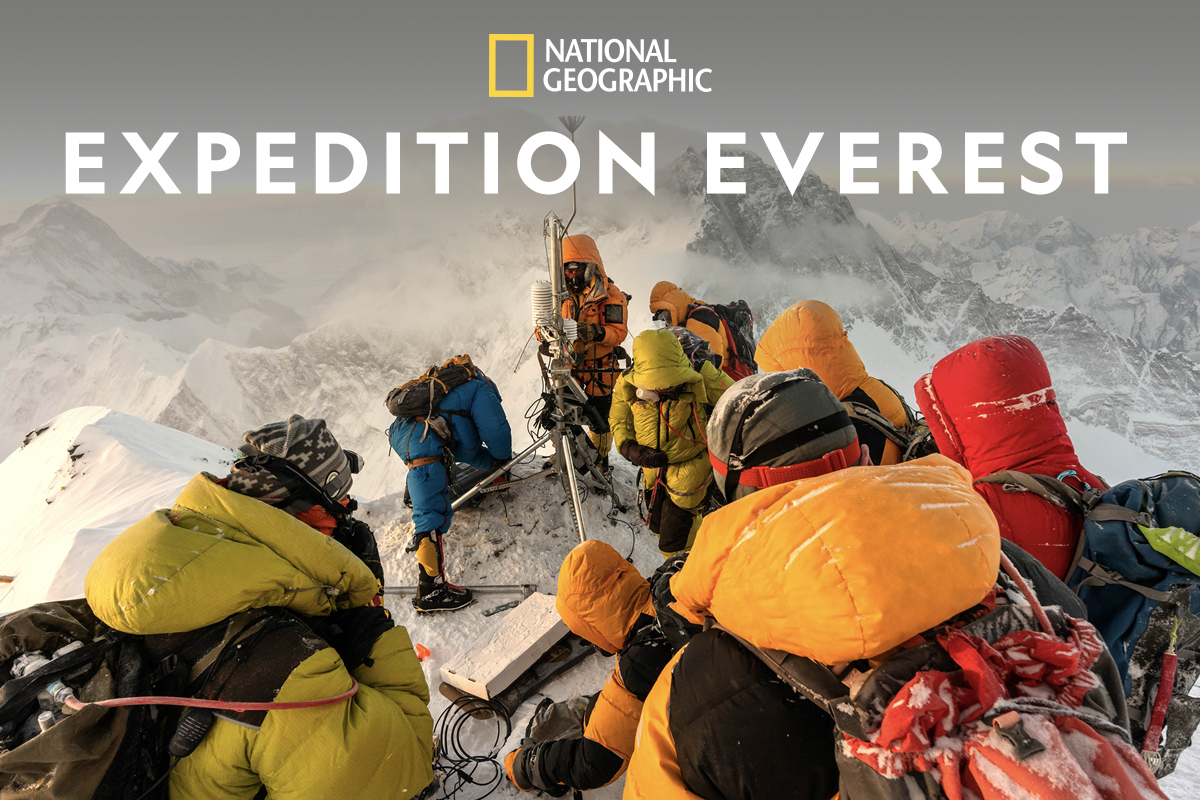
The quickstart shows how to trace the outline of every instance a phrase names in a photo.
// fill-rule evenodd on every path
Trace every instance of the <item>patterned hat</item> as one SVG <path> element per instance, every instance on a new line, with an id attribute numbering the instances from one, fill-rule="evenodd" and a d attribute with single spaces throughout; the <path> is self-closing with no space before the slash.
<path id="1" fill-rule="evenodd" d="M 302 513 L 318 503 L 320 499 L 305 496 L 305 484 L 285 471 L 272 469 L 266 456 L 282 459 L 305 474 L 335 502 L 339 502 L 349 494 L 353 473 L 359 472 L 360 460 L 356 454 L 342 449 L 322 419 L 307 419 L 299 415 L 292 415 L 287 421 L 271 423 L 243 434 L 244 443 L 240 448 L 244 456 L 232 465 L 227 484 L 230 490 L 277 505 L 292 515 Z"/>

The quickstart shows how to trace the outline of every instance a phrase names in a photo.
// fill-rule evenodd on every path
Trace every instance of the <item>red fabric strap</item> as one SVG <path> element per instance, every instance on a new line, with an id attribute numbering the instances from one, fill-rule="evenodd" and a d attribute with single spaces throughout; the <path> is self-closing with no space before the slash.
<path id="1" fill-rule="evenodd" d="M 816 477 L 857 464 L 861 457 L 861 450 L 857 437 L 852 443 L 841 449 L 826 454 L 819 459 L 781 467 L 758 466 L 741 471 L 738 483 L 742 485 L 760 489 L 800 479 Z M 722 476 L 727 475 L 727 465 L 710 451 L 710 460 L 715 471 Z"/>

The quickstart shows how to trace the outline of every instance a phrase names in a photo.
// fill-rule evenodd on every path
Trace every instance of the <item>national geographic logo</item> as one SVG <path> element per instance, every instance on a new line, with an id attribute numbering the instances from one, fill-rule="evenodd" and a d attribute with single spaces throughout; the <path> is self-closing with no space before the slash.
<path id="1" fill-rule="evenodd" d="M 533 97 L 536 84 L 540 82 L 544 90 L 556 93 L 592 92 L 597 90 L 609 93 L 671 93 L 712 92 L 709 82 L 712 72 L 710 68 L 676 67 L 677 59 L 671 56 L 670 39 L 545 39 L 545 65 L 539 81 L 535 66 L 535 34 L 490 34 L 489 39 L 489 97 Z"/>
<path id="2" fill-rule="evenodd" d="M 489 97 L 534 97 L 535 79 L 534 34 L 490 34 L 489 39 Z M 497 71 L 498 53 L 498 43 L 505 43 L 504 49 L 508 51 L 520 50 L 513 44 L 524 43 L 524 89 L 499 89 Z M 515 66 L 514 52 L 505 52 L 505 67 Z"/>

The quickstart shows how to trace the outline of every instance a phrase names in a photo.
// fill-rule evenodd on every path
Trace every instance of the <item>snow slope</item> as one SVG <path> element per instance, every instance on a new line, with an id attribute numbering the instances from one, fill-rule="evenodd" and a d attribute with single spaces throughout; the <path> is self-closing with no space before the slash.
<path id="1" fill-rule="evenodd" d="M 0 573 L 15 579 L 0 588 L 0 615 L 49 599 L 65 599 L 83 596 L 83 580 L 89 565 L 109 540 L 154 509 L 166 507 L 197 471 L 205 470 L 224 475 L 231 460 L 231 451 L 180 432 L 94 405 L 65 412 L 30 434 L 25 444 L 0 464 L 0 486 L 4 487 L 7 532 L 0 539 Z"/>

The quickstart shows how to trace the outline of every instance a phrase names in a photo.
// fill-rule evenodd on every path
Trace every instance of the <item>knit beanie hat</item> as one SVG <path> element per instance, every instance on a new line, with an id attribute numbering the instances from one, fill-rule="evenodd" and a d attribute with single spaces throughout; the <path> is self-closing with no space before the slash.
<path id="1" fill-rule="evenodd" d="M 859 463 L 860 451 L 856 431 L 842 403 L 814 372 L 806 368 L 788 371 L 754 374 L 736 383 L 725 392 L 715 407 L 707 426 L 709 450 L 717 486 L 729 502 L 768 486 L 806 477 L 812 477 Z"/>
<path id="2" fill-rule="evenodd" d="M 271 423 L 243 434 L 244 443 L 240 448 L 244 456 L 232 464 L 226 486 L 231 490 L 278 506 L 292 515 L 302 513 L 318 503 L 319 499 L 304 491 L 305 484 L 284 470 L 272 469 L 269 457 L 281 459 L 305 474 L 334 502 L 341 502 L 349 493 L 353 474 L 359 471 L 361 460 L 356 454 L 342 449 L 322 419 L 307 419 L 299 415 L 292 415 L 286 421 Z"/>

